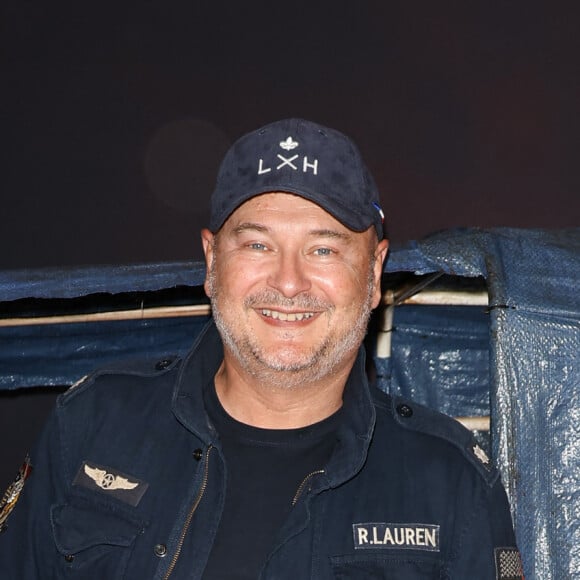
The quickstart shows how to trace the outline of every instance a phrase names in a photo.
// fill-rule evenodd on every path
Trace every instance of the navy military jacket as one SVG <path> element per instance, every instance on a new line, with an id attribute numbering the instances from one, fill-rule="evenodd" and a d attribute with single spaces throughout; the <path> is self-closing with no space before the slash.
<path id="1" fill-rule="evenodd" d="M 224 354 L 214 323 L 208 323 L 185 360 L 121 367 L 97 372 L 60 397 L 55 410 L 31 456 L 32 473 L 0 539 L 0 577 L 14 579 L 200 579 L 216 533 L 224 500 L 226 470 L 218 437 L 204 410 L 202 391 L 211 383 Z M 362 350 L 347 382 L 344 397 L 344 421 L 339 430 L 337 447 L 323 472 L 314 474 L 301 489 L 287 520 L 272 541 L 272 546 L 260 578 L 276 580 L 416 579 L 447 578 L 466 580 L 522 577 L 507 500 L 497 472 L 460 423 L 408 402 L 391 398 L 367 385 Z"/>

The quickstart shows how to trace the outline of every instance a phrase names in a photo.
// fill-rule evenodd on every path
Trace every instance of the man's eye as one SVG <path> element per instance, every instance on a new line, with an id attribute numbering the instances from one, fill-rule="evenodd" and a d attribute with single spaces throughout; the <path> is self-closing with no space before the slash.
<path id="1" fill-rule="evenodd" d="M 250 244 L 249 243 L 249 248 L 252 249 L 261 251 L 265 251 L 267 248 L 264 243 L 255 242 Z"/>
<path id="2" fill-rule="evenodd" d="M 317 248 L 314 252 L 316 255 L 321 256 L 328 256 L 332 254 L 333 253 L 331 249 L 323 247 L 321 248 Z"/>

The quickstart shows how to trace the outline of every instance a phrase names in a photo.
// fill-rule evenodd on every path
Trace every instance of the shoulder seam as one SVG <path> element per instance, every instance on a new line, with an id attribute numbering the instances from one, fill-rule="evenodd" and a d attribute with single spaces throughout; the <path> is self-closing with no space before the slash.
<path id="1" fill-rule="evenodd" d="M 454 446 L 476 470 L 488 486 L 492 488 L 499 476 L 499 472 L 494 466 L 483 450 L 478 444 L 472 433 L 452 417 L 403 398 L 391 396 L 391 409 L 386 408 L 385 403 L 375 400 L 375 405 L 381 407 L 389 412 L 396 424 L 405 429 L 427 434 L 445 441 Z M 429 424 L 425 420 L 417 422 L 417 414 L 422 414 L 424 419 L 434 419 L 433 428 L 429 428 Z"/>
<path id="2" fill-rule="evenodd" d="M 179 367 L 181 360 L 178 356 L 170 359 L 166 358 L 158 362 L 149 360 L 140 362 L 144 367 L 143 371 L 141 368 L 128 366 L 124 367 L 119 364 L 118 366 L 104 367 L 96 370 L 84 376 L 76 382 L 57 398 L 57 406 L 61 407 L 65 405 L 76 396 L 80 394 L 92 386 L 99 377 L 112 376 L 133 376 L 145 378 L 150 378 L 163 375 Z M 127 364 L 135 364 L 135 362 Z M 163 363 L 160 367 L 160 363 Z"/>

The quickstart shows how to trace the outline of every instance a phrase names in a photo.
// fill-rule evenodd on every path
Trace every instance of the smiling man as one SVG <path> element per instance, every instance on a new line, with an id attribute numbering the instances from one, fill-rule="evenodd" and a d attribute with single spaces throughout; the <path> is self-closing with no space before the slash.
<path id="1" fill-rule="evenodd" d="M 247 201 L 234 211 L 216 235 L 204 229 L 203 244 L 209 266 L 206 290 L 211 299 L 215 321 L 224 341 L 224 361 L 216 377 L 215 384 L 221 404 L 238 420 L 261 427 L 301 427 L 325 418 L 341 406 L 343 389 L 365 334 L 370 311 L 379 303 L 382 265 L 387 249 L 387 240 L 378 241 L 374 227 L 362 232 L 351 231 L 319 206 L 296 195 L 276 192 L 259 195 Z M 271 407 L 275 400 L 278 412 Z"/>
<path id="2" fill-rule="evenodd" d="M 355 145 L 341 133 L 304 120 L 290 119 L 268 125 L 237 140 L 223 160 L 213 196 L 209 228 L 201 233 L 208 271 L 205 285 L 214 316 L 185 359 L 100 370 L 62 396 L 31 458 L 34 469 L 0 542 L 0 570 L 6 578 L 127 578 L 320 580 L 343 579 L 506 579 L 523 578 L 507 501 L 496 469 L 459 423 L 407 401 L 394 399 L 368 385 L 362 343 L 371 311 L 380 303 L 380 279 L 388 248 L 377 189 Z M 30 475 L 30 461 L 23 474 Z"/>

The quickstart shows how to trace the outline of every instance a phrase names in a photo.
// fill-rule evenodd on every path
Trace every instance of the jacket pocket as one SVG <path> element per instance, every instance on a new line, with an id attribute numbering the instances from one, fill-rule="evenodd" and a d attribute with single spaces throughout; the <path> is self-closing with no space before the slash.
<path id="1" fill-rule="evenodd" d="M 376 580 L 424 580 L 439 579 L 441 575 L 441 566 L 439 560 L 432 558 L 421 558 L 421 556 L 401 556 L 391 555 L 387 556 L 366 554 L 362 555 L 339 556 L 330 558 L 335 580 L 351 580 L 355 579 Z"/>
<path id="2" fill-rule="evenodd" d="M 55 545 L 61 556 L 61 561 L 58 567 L 67 578 L 100 579 L 119 579 L 123 577 L 136 537 L 143 532 L 146 527 L 144 523 L 107 505 L 97 504 L 75 498 L 66 504 L 54 505 L 51 509 L 51 520 Z"/>

